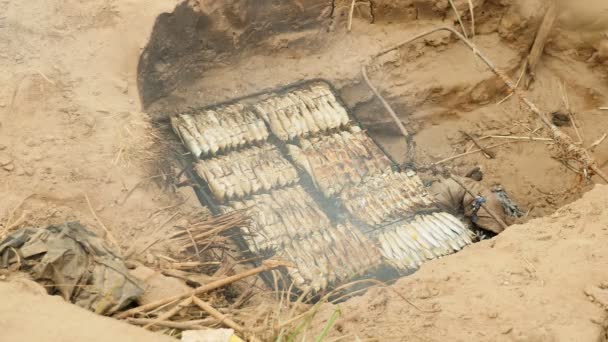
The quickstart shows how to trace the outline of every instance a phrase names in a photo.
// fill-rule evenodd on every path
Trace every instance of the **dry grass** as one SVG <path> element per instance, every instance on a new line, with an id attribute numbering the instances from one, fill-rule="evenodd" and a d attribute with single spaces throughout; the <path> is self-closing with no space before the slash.
<path id="1" fill-rule="evenodd" d="M 120 166 L 126 168 L 135 168 L 139 170 L 143 170 L 150 179 L 146 179 L 145 183 L 139 186 L 145 186 L 153 181 L 163 188 L 174 188 L 177 181 L 175 177 L 177 170 L 182 168 L 184 160 L 178 138 L 174 136 L 168 124 L 152 123 L 148 114 L 140 112 L 131 112 L 122 117 L 113 116 L 108 119 L 122 120 L 121 128 L 114 138 L 117 142 L 111 156 L 112 166 Z"/>
<path id="2" fill-rule="evenodd" d="M 315 320 L 323 308 L 328 308 L 327 304 L 335 304 L 343 301 L 353 296 L 359 295 L 375 287 L 381 287 L 393 292 L 407 304 L 421 312 L 438 312 L 437 307 L 422 308 L 412 302 L 403 295 L 383 282 L 373 279 L 362 279 L 345 284 L 336 288 L 320 298 L 316 297 L 317 301 L 313 304 L 308 303 L 313 297 L 306 291 L 296 293 L 291 287 L 283 291 L 276 290 L 271 293 L 265 292 L 257 295 L 258 305 L 252 305 L 238 312 L 238 317 L 249 325 L 249 329 L 265 340 L 281 342 L 304 341 L 325 341 L 339 317 L 343 314 L 338 303 L 333 309 L 321 327 L 312 327 L 312 323 L 319 324 Z M 348 336 L 342 336 L 337 339 L 348 339 Z M 316 331 L 316 335 L 310 335 L 312 330 Z"/>
<path id="3" fill-rule="evenodd" d="M 155 142 L 160 141 L 160 136 L 156 134 L 147 114 L 139 112 L 131 112 L 123 118 L 114 118 L 122 121 L 121 128 L 116 137 L 117 143 L 112 160 L 112 165 L 130 166 L 134 163 L 148 160 L 151 158 L 157 157 L 156 153 Z"/>
<path id="4" fill-rule="evenodd" d="M 0 227 L 0 241 L 4 239 L 7 235 L 21 226 L 25 222 L 27 215 L 27 211 L 22 209 L 19 215 L 19 212 L 26 200 L 33 196 L 33 193 L 21 199 L 12 209 L 7 210 L 5 219 L 0 218 L 0 223 L 3 223 Z"/>
<path id="5" fill-rule="evenodd" d="M 216 216 L 209 217 L 198 222 L 194 222 L 187 227 L 178 227 L 178 231 L 171 235 L 170 239 L 177 243 L 183 250 L 193 249 L 198 256 L 213 244 L 219 242 L 227 242 L 226 237 L 221 235 L 229 230 L 248 226 L 250 222 L 250 218 L 242 211 L 234 211 L 229 213 Z"/>

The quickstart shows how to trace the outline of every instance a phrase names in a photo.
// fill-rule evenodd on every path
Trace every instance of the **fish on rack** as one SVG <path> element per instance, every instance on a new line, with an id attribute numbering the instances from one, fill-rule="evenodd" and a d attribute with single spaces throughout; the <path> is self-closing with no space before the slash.
<path id="1" fill-rule="evenodd" d="M 376 234 L 375 239 L 379 243 L 382 256 L 396 268 L 405 271 L 417 270 L 425 261 L 441 257 L 455 252 L 472 243 L 471 232 L 464 226 L 462 222 L 452 215 L 444 212 L 433 212 L 435 213 L 417 215 L 412 218 L 391 224 L 384 227 Z"/>
<path id="2" fill-rule="evenodd" d="M 216 155 L 218 152 L 230 150 L 253 144 L 262 142 L 268 139 L 269 133 L 264 121 L 257 117 L 250 107 L 237 103 L 212 109 L 198 110 L 171 117 L 171 124 L 174 131 L 180 138 L 189 151 L 197 158 Z"/>
<path id="3" fill-rule="evenodd" d="M 401 172 L 390 171 L 380 175 L 371 176 L 359 184 L 344 188 L 339 195 L 339 199 L 346 209 L 356 218 L 370 225 L 376 225 L 393 222 L 420 210 L 434 208 L 436 202 L 432 195 L 428 193 L 421 180 L 413 171 Z"/>
<path id="4" fill-rule="evenodd" d="M 221 206 L 222 212 L 228 212 L 236 210 L 246 210 L 251 217 L 252 222 L 249 228 L 243 228 L 243 236 L 253 252 L 258 252 L 270 249 L 277 250 L 292 240 L 303 238 L 315 232 L 326 229 L 331 226 L 330 220 L 310 195 L 299 185 L 272 190 L 268 193 L 263 193 L 241 201 L 229 201 L 226 206 Z"/>
<path id="5" fill-rule="evenodd" d="M 340 104 L 327 84 L 321 82 L 283 94 L 274 94 L 253 106 L 258 114 L 269 126 L 273 134 L 283 141 L 293 140 L 297 137 L 302 137 L 346 126 L 350 121 L 346 109 Z"/>
<path id="6" fill-rule="evenodd" d="M 172 127 L 188 150 L 196 157 L 194 172 L 209 185 L 212 200 L 223 213 L 242 209 L 250 218 L 250 224 L 235 235 L 245 240 L 249 251 L 259 255 L 273 254 L 297 266 L 286 270 L 297 288 L 319 293 L 367 273 L 384 264 L 389 264 L 404 272 L 415 270 L 424 262 L 455 252 L 472 243 L 470 231 L 456 218 L 435 208 L 435 200 L 414 172 L 393 172 L 393 163 L 368 134 L 351 121 L 344 107 L 326 82 L 316 81 L 287 90 L 259 95 L 228 105 L 222 105 L 181 114 L 171 118 Z M 340 224 L 329 219 L 329 211 L 321 206 L 300 184 L 299 175 L 308 175 L 319 192 L 345 209 L 336 215 Z"/>
<path id="7" fill-rule="evenodd" d="M 388 158 L 368 135 L 357 126 L 353 126 L 347 131 L 342 131 L 338 133 L 299 140 L 298 145 L 287 144 L 288 154 L 295 163 L 309 174 L 317 188 L 328 198 L 338 194 L 346 187 L 358 184 L 368 177 L 374 175 L 381 175 L 391 170 L 392 164 Z"/>
<path id="8" fill-rule="evenodd" d="M 213 196 L 220 204 L 228 200 L 241 198 L 280 187 L 288 186 L 298 182 L 299 178 L 296 168 L 286 159 L 282 155 L 278 149 L 273 145 L 266 143 L 261 146 L 253 146 L 248 148 L 230 152 L 225 155 L 218 156 L 213 158 L 201 160 L 195 163 L 195 172 L 208 184 Z"/>
<path id="9" fill-rule="evenodd" d="M 295 268 L 288 269 L 288 273 L 297 287 L 303 290 L 310 289 L 315 293 L 369 272 L 381 264 L 381 252 L 372 242 L 350 223 L 346 222 L 313 233 L 301 239 L 290 240 L 278 254 L 282 258 L 295 264 Z"/>

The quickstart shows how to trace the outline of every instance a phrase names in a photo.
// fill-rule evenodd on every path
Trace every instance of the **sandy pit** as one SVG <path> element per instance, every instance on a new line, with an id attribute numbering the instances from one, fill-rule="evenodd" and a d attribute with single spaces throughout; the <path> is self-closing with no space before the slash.
<path id="1" fill-rule="evenodd" d="M 488 138 L 480 141 L 487 145 L 509 142 L 494 149 L 494 160 L 475 153 L 435 165 L 439 161 L 468 151 L 473 147 L 460 131 L 478 136 L 547 137 L 547 131 L 514 95 L 508 98 L 504 85 L 463 45 L 444 33 L 434 34 L 375 60 L 367 69 L 371 79 L 398 114 L 415 141 L 415 160 L 406 160 L 404 143 L 389 116 L 362 81 L 361 68 L 376 54 L 432 27 L 460 27 L 447 1 L 433 0 L 373 1 L 373 12 L 361 4 L 353 17 L 351 32 L 346 31 L 350 1 L 301 0 L 248 2 L 107 0 L 94 2 L 36 0 L 27 2 L 0 1 L 0 208 L 0 231 L 78 220 L 103 235 L 106 228 L 120 243 L 125 255 L 148 266 L 157 266 L 173 249 L 164 239 L 174 227 L 184 225 L 205 212 L 190 187 L 181 187 L 178 141 L 168 128 L 168 116 L 194 106 L 204 106 L 313 78 L 330 80 L 350 110 L 397 161 L 413 163 L 424 180 L 431 181 L 446 173 L 463 175 L 477 165 L 484 171 L 483 185 L 504 187 L 527 215 L 504 233 L 456 254 L 424 265 L 420 271 L 384 289 L 376 289 L 340 304 L 341 315 L 329 332 L 329 340 L 410 340 L 601 341 L 606 339 L 604 268 L 606 263 L 606 188 L 596 176 L 589 180 L 557 160 L 553 142 Z M 608 82 L 608 6 L 601 0 L 572 1 L 558 1 L 559 14 L 527 97 L 548 113 L 566 111 L 565 96 L 579 128 L 582 146 L 590 146 L 607 131 Z M 475 0 L 475 44 L 504 72 L 517 81 L 543 15 L 546 1 Z M 24 340 L 36 339 L 44 331 L 61 330 L 48 316 L 13 309 L 2 319 L 21 329 Z M 62 312 L 101 330 L 118 323 L 72 311 L 58 301 L 35 301 L 47 312 Z M 15 307 L 32 301 L 31 293 L 9 284 L 0 284 Z M 336 307 L 329 304 L 320 310 L 306 336 L 316 336 Z M 114 339 L 151 340 L 144 333 L 125 326 L 111 330 Z M 593 147 L 593 155 L 606 173 L 608 142 Z M 454 1 L 471 36 L 468 1 Z M 577 142 L 578 136 L 571 124 L 560 128 Z M 76 340 L 75 334 L 55 340 Z M 13 339 L 17 333 L 1 329 Z M 47 321 L 32 327 L 31 320 Z M 420 309 L 403 301 L 403 295 Z"/>

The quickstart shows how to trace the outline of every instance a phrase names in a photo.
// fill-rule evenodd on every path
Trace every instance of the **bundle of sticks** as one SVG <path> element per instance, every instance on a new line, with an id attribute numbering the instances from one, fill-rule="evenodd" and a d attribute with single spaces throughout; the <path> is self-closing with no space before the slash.
<path id="1" fill-rule="evenodd" d="M 246 212 L 242 211 L 234 211 L 221 215 L 209 217 L 199 222 L 194 223 L 186 227 L 177 227 L 178 230 L 169 237 L 179 245 L 183 246 L 183 250 L 190 249 L 196 250 L 200 247 L 210 246 L 215 240 L 221 234 L 231 229 L 236 229 L 249 226 L 251 221 Z"/>
<path id="2" fill-rule="evenodd" d="M 190 290 L 163 298 L 122 312 L 113 317 L 120 319 L 125 319 L 132 324 L 141 325 L 148 329 L 155 327 L 161 327 L 167 329 L 186 330 L 199 329 L 219 324 L 233 329 L 250 341 L 260 341 L 254 334 L 210 304 L 203 296 L 210 298 L 209 294 L 213 291 L 262 272 L 270 271 L 279 267 L 292 266 L 288 263 L 272 260 L 266 260 L 258 267 L 230 276 L 219 279 Z"/>

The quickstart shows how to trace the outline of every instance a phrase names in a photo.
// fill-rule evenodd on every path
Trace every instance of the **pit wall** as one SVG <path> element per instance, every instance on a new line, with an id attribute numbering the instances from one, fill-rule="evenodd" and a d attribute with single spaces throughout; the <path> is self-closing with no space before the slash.
<path id="1" fill-rule="evenodd" d="M 157 19 L 150 39 L 141 56 L 138 67 L 138 85 L 143 106 L 147 109 L 156 101 L 171 94 L 177 87 L 192 84 L 210 70 L 232 64 L 250 56 L 263 55 L 269 51 L 267 43 L 280 36 L 285 46 L 295 41 L 312 49 L 324 49 L 324 42 L 333 37 L 345 33 L 351 1 L 333 0 L 306 0 L 292 1 L 262 0 L 258 1 L 230 0 L 226 1 L 190 0 L 179 4 L 172 13 L 163 13 Z M 519 51 L 527 51 L 541 17 L 544 1 L 538 0 L 515 1 L 493 0 L 472 0 L 474 6 L 476 33 L 482 35 L 498 33 L 503 40 Z M 447 0 L 403 0 L 397 1 L 375 0 L 371 7 L 365 4 L 358 5 L 354 16 L 377 26 L 414 25 L 433 22 L 439 25 L 457 25 L 456 17 Z M 454 0 L 466 27 L 470 27 L 469 4 L 467 0 Z"/>

